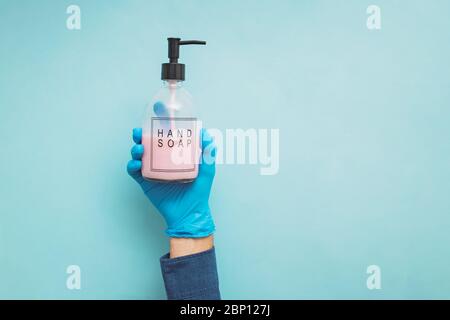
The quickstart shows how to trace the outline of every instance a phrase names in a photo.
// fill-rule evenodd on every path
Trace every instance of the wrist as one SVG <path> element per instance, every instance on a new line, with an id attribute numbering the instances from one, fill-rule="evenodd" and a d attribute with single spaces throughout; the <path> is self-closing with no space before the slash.
<path id="1" fill-rule="evenodd" d="M 183 256 L 190 255 L 206 251 L 211 249 L 214 245 L 214 240 L 213 235 L 208 235 L 210 236 L 199 238 L 170 238 L 170 258 L 174 258 Z"/>

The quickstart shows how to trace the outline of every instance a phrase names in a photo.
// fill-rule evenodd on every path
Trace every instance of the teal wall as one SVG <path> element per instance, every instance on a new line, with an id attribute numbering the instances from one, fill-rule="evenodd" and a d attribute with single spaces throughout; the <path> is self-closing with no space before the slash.
<path id="1" fill-rule="evenodd" d="M 0 0 L 0 298 L 85 298 L 164 299 L 165 295 L 157 259 L 169 249 L 162 219 L 125 171 L 131 145 L 131 128 L 140 124 L 145 105 L 160 86 L 160 63 L 166 60 L 166 36 L 208 40 L 207 47 L 184 49 L 182 56 L 187 65 L 187 86 L 197 101 L 197 108 L 207 128 L 280 128 L 280 169 L 277 176 L 261 176 L 256 165 L 219 165 L 210 204 L 217 224 L 216 243 L 223 298 L 371 298 L 450 298 L 450 142 L 450 1 L 365 1 L 361 0 L 343 1 L 105 1 L 26 1 Z M 69 31 L 66 27 L 66 7 L 74 2 L 81 7 L 82 30 Z M 82 290 L 66 289 L 66 266 L 78 264 L 82 271 Z M 366 267 L 373 264 L 381 266 L 382 290 L 366 289 Z M 371 3 L 381 6 L 382 30 L 368 30 L 366 9 Z"/>

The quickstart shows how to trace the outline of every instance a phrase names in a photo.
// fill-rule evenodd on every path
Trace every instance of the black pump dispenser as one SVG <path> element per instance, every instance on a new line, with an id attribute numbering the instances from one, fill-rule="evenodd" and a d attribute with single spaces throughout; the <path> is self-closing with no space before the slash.
<path id="1" fill-rule="evenodd" d="M 182 42 L 180 38 L 168 38 L 168 56 L 170 63 L 162 63 L 161 80 L 176 80 L 185 81 L 185 64 L 178 63 L 179 55 L 179 47 L 182 45 L 206 45 L 206 41 L 192 40 L 183 40 Z"/>

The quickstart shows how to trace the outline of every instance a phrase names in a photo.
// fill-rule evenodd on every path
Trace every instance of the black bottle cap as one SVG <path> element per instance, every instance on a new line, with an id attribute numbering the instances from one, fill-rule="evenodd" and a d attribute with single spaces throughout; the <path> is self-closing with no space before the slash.
<path id="1" fill-rule="evenodd" d="M 162 63 L 161 80 L 176 80 L 185 81 L 185 64 L 178 63 L 179 55 L 179 47 L 182 45 L 206 45 L 206 41 L 190 40 L 185 40 L 183 41 L 179 38 L 168 38 L 168 51 L 169 63 Z"/>

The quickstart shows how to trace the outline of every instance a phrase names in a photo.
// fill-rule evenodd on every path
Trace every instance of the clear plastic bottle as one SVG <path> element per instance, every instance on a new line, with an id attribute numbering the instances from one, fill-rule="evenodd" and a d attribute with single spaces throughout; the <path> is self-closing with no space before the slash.
<path id="1" fill-rule="evenodd" d="M 207 44 L 202 41 L 182 41 L 178 38 L 169 38 L 169 53 L 170 63 L 162 64 L 162 79 L 164 84 L 147 108 L 143 124 L 143 132 L 142 141 L 144 148 L 144 152 L 142 160 L 142 174 L 145 179 L 170 182 L 191 182 L 198 176 L 198 168 L 201 152 L 201 141 L 200 136 L 201 132 L 200 121 L 194 116 L 192 108 L 192 98 L 188 91 L 182 87 L 184 79 L 184 64 L 178 63 L 180 45 L 191 44 Z"/>

